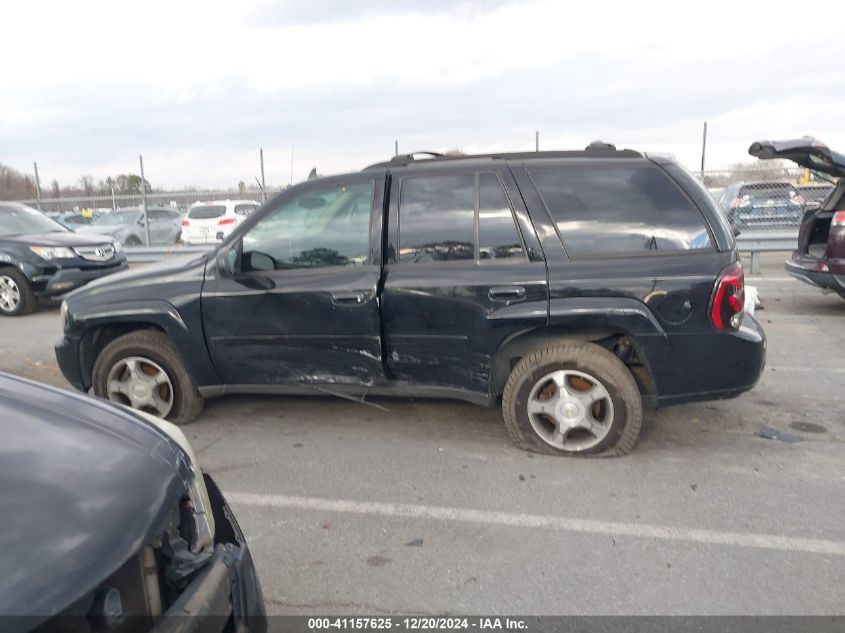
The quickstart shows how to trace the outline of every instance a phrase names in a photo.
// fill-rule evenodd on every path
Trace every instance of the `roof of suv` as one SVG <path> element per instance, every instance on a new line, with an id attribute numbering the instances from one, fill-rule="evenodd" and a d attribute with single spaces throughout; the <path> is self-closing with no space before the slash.
<path id="1" fill-rule="evenodd" d="M 364 169 L 371 169 L 393 167 L 402 167 L 414 165 L 424 165 L 445 162 L 472 161 L 479 160 L 514 160 L 568 158 L 644 158 L 642 153 L 628 149 L 618 150 L 611 144 L 595 141 L 583 150 L 576 150 L 519 152 L 464 155 L 445 155 L 432 152 L 418 152 L 397 155 L 390 160 L 368 166 Z M 415 158 L 421 154 L 425 154 L 426 158 Z"/>

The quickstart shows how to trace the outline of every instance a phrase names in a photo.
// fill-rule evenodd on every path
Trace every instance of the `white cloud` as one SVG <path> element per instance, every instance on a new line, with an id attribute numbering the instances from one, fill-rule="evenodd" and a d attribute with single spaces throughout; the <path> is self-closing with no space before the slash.
<path id="1" fill-rule="evenodd" d="M 373 5 L 367 12 L 353 11 L 348 3 L 310 5 L 287 2 L 280 13 L 259 0 L 243 2 L 150 0 L 142 5 L 89 0 L 71 3 L 45 0 L 6 7 L 0 29 L 0 55 L 17 63 L 6 64 L 0 101 L 0 160 L 25 169 L 37 158 L 44 174 L 68 182 L 82 174 L 131 170 L 142 151 L 156 171 L 153 183 L 230 185 L 255 173 L 257 146 L 264 145 L 277 183 L 288 180 L 290 145 L 296 146 L 295 179 L 303 178 L 314 164 L 325 172 L 357 168 L 388 155 L 397 136 L 406 150 L 412 147 L 490 151 L 532 148 L 534 129 L 541 129 L 544 148 L 580 146 L 597 137 L 640 149 L 675 151 L 690 167 L 699 164 L 701 121 L 710 121 L 709 165 L 720 166 L 746 159 L 745 148 L 755 137 L 812 134 L 845 148 L 845 121 L 837 86 L 845 85 L 845 41 L 841 36 L 845 12 L 842 3 L 816 1 L 809 10 L 786 2 L 747 3 L 716 0 L 700 6 L 674 2 L 482 2 L 407 2 Z"/>

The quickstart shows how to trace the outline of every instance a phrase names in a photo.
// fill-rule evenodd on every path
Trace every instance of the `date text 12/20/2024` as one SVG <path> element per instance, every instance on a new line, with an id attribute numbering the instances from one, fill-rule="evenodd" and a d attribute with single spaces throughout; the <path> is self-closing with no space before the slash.
<path id="1" fill-rule="evenodd" d="M 330 630 L 426 630 L 502 630 L 524 631 L 529 628 L 523 618 L 501 617 L 404 617 L 400 618 L 390 617 L 335 617 L 333 618 L 309 618 L 307 625 L 309 631 Z"/>

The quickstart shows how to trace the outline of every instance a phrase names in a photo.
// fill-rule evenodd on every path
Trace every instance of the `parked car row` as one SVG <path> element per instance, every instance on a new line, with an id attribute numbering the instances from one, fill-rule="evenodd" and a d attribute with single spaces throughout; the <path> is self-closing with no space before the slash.
<path id="1" fill-rule="evenodd" d="M 816 183 L 797 186 L 785 181 L 738 181 L 723 189 L 717 199 L 732 224 L 740 229 L 769 228 L 786 228 L 800 225 L 806 209 L 818 207 L 833 190 L 833 183 Z"/>

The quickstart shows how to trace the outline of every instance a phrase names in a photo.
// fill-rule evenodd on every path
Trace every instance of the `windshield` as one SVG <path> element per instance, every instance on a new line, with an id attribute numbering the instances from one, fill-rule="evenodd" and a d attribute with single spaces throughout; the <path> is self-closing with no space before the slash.
<path id="1" fill-rule="evenodd" d="M 139 214 L 139 210 L 132 210 L 116 211 L 99 216 L 94 223 L 97 225 L 119 225 L 121 226 L 133 224 L 137 221 Z"/>
<path id="2" fill-rule="evenodd" d="M 69 232 L 67 228 L 49 218 L 38 210 L 22 205 L 0 207 L 0 236 L 5 237 L 34 233 Z"/>
<path id="3" fill-rule="evenodd" d="M 753 184 L 743 186 L 739 196 L 749 195 L 752 202 L 765 202 L 769 200 L 787 200 L 795 196 L 795 190 L 788 184 Z"/>

